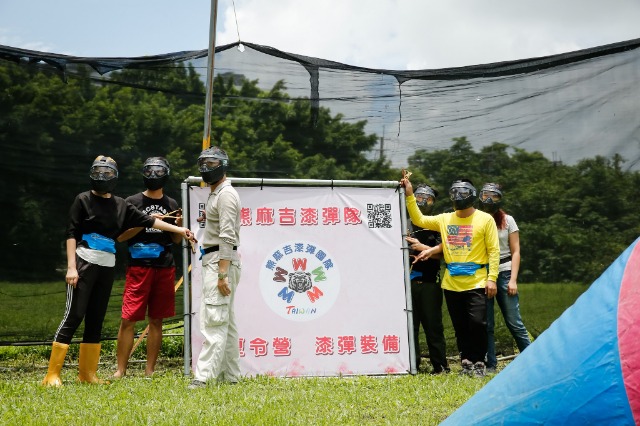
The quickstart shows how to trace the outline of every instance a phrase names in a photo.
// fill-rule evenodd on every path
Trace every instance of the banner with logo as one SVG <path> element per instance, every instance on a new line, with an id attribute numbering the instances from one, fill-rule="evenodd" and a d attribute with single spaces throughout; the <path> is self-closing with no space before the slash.
<path id="1" fill-rule="evenodd" d="M 242 271 L 234 305 L 240 336 L 241 369 L 244 375 L 307 376 L 366 375 L 407 373 L 410 369 L 400 214 L 399 194 L 393 188 L 311 187 L 238 187 L 242 205 L 242 221 L 239 252 L 242 258 Z M 192 353 L 194 367 L 203 342 L 199 327 L 201 283 L 201 263 L 197 252 L 192 259 Z M 204 225 L 197 222 L 210 192 L 209 188 L 189 187 L 190 223 L 201 245 Z"/>

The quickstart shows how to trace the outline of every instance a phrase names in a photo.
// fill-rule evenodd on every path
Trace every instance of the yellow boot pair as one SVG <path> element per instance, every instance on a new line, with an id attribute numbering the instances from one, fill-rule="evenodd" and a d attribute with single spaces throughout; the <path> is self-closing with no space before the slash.
<path id="1" fill-rule="evenodd" d="M 99 379 L 96 374 L 99 362 L 101 345 L 100 343 L 91 344 L 87 343 L 80 343 L 79 366 L 79 371 L 78 380 L 83 383 L 98 384 L 109 384 L 109 382 Z M 63 385 L 60 374 L 69 345 L 57 342 L 53 342 L 52 351 L 47 374 L 41 384 L 47 386 L 59 387 Z"/>

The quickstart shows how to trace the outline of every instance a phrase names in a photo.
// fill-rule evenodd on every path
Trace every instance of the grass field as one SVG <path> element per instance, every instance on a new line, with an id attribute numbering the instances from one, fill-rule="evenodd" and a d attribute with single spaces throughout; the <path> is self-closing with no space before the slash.
<path id="1" fill-rule="evenodd" d="M 66 285 L 63 280 L 54 282 L 40 283 L 28 283 L 0 282 L 0 295 L 3 309 L 0 310 L 0 342 L 5 341 L 13 342 L 17 341 L 28 342 L 51 341 L 64 313 L 66 297 Z M 108 310 L 103 327 L 103 336 L 112 338 L 117 336 L 120 319 L 124 280 L 115 280 L 111 295 Z M 176 294 L 176 312 L 175 321 L 183 319 L 183 287 L 180 288 Z M 83 323 L 75 335 L 82 336 Z"/>
<path id="2" fill-rule="evenodd" d="M 182 340 L 179 336 L 164 338 L 157 376 L 147 380 L 143 373 L 144 344 L 135 353 L 129 376 L 108 386 L 89 386 L 76 383 L 77 365 L 77 345 L 72 345 L 63 371 L 64 389 L 46 389 L 38 384 L 45 375 L 49 346 L 0 347 L 0 424 L 62 424 L 79 425 L 108 424 L 151 424 L 166 425 L 199 424 L 287 425 L 318 424 L 372 424 L 435 425 L 445 419 L 492 378 L 478 379 L 459 376 L 454 337 L 448 314 L 444 314 L 449 354 L 452 359 L 452 374 L 433 376 L 423 373 L 427 368 L 427 359 L 422 360 L 422 374 L 397 376 L 339 378 L 306 378 L 286 379 L 259 377 L 243 379 L 239 385 L 215 385 L 192 391 L 185 389 L 190 379 L 184 376 L 181 356 Z M 525 284 L 520 286 L 522 316 L 532 336 L 537 338 L 588 286 L 573 284 Z M 514 354 L 514 345 L 499 314 L 496 318 L 496 331 L 499 352 L 504 355 Z M 108 341 L 103 343 L 103 354 L 99 374 L 107 378 L 115 369 L 115 343 Z"/>

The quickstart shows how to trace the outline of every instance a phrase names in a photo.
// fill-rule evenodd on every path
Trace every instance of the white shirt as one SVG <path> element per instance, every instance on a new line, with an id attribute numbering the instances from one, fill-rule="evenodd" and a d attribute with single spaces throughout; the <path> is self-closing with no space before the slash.
<path id="1" fill-rule="evenodd" d="M 506 221 L 506 227 L 503 229 L 498 229 L 498 233 L 500 249 L 500 257 L 501 259 L 512 256 L 509 243 L 509 235 L 514 232 L 518 232 L 519 229 L 513 217 L 507 214 L 505 219 Z M 511 271 L 511 261 L 507 262 L 499 265 L 499 272 L 507 271 Z"/>

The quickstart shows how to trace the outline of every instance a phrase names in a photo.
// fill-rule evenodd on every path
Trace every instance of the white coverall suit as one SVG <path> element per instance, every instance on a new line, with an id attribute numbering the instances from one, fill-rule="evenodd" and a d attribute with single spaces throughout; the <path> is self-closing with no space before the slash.
<path id="1" fill-rule="evenodd" d="M 241 264 L 238 252 L 240 224 L 240 197 L 229 181 L 224 181 L 210 195 L 206 204 L 206 221 L 205 232 L 202 244 L 204 248 L 219 246 L 218 250 L 204 255 L 202 259 L 203 269 L 202 298 L 200 312 L 200 330 L 204 337 L 203 345 L 198 358 L 194 375 L 196 380 L 204 382 L 215 380 L 236 383 L 240 375 L 239 358 L 239 339 L 233 306 L 237 287 L 241 273 Z M 228 271 L 228 282 L 231 294 L 223 297 L 218 288 L 219 259 L 226 259 L 231 262 Z"/>

